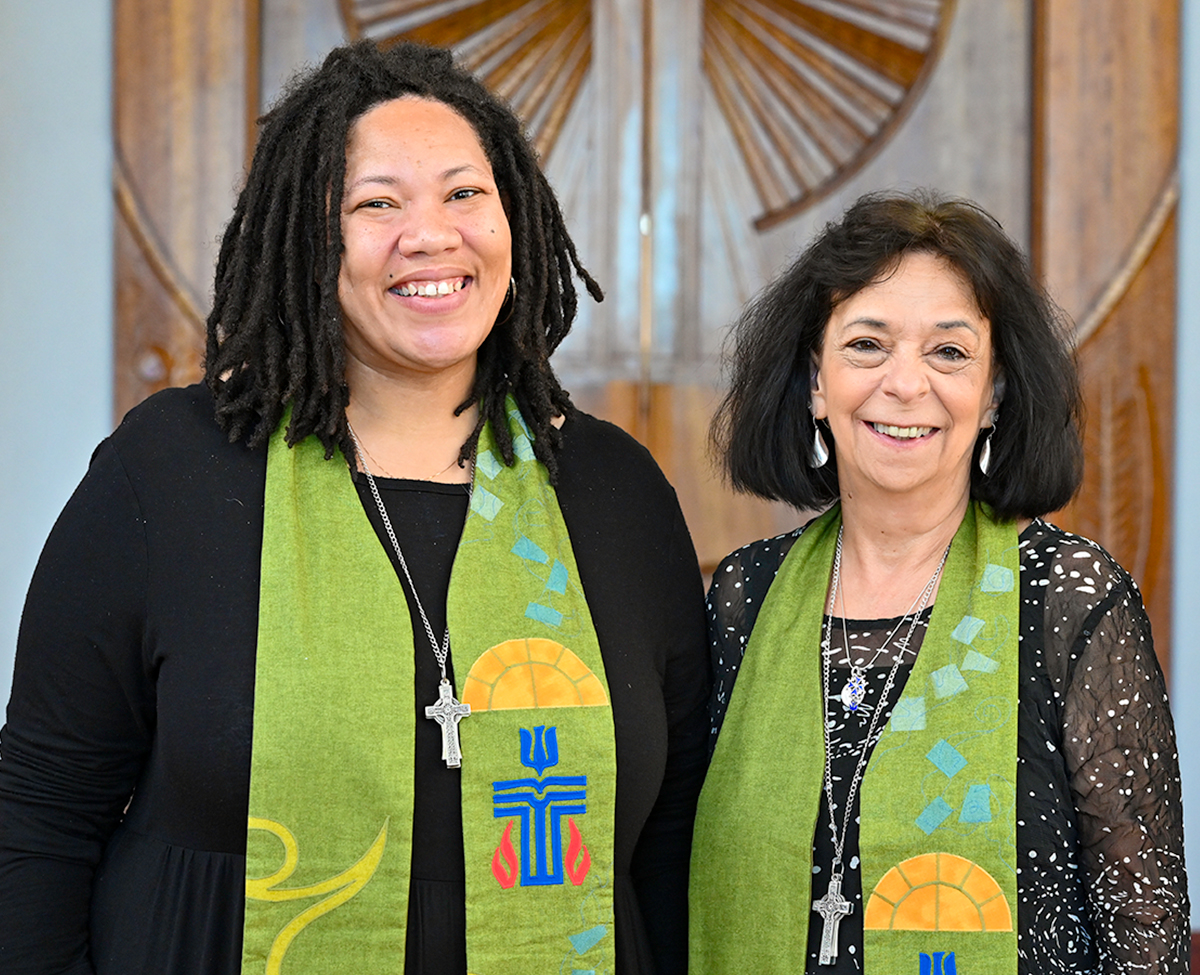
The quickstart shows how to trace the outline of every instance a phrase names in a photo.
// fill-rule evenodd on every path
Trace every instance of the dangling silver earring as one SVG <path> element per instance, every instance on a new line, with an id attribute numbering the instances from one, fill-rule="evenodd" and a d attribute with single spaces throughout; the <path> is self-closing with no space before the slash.
<path id="1" fill-rule="evenodd" d="M 985 477 L 989 475 L 991 464 L 991 441 L 995 431 L 996 425 L 996 414 L 993 414 L 992 425 L 981 449 L 978 461 L 979 467 L 981 472 Z"/>
<path id="2" fill-rule="evenodd" d="M 824 467 L 827 463 L 829 459 L 829 452 L 823 438 L 816 418 L 814 416 L 813 420 L 815 433 L 809 460 L 810 467 L 817 469 Z"/>

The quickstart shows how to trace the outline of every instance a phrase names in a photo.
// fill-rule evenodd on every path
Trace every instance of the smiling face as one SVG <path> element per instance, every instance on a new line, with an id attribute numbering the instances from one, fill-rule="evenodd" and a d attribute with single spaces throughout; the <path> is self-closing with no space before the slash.
<path id="1" fill-rule="evenodd" d="M 408 96 L 374 106 L 354 123 L 348 140 L 341 222 L 344 247 L 339 284 L 347 357 L 347 379 L 352 389 L 368 375 L 398 381 L 435 379 L 462 385 L 464 396 L 474 377 L 477 350 L 490 332 L 505 297 L 511 274 L 511 234 L 492 170 L 473 127 L 444 103 Z"/>
<path id="2" fill-rule="evenodd" d="M 992 424 L 993 388 L 991 325 L 978 308 L 966 279 L 944 259 L 925 252 L 907 253 L 892 272 L 836 305 L 826 326 L 813 393 L 814 416 L 828 421 L 834 438 L 840 491 L 845 499 L 879 491 L 889 494 L 927 492 L 931 501 L 968 499 L 973 448 L 980 430 Z"/>

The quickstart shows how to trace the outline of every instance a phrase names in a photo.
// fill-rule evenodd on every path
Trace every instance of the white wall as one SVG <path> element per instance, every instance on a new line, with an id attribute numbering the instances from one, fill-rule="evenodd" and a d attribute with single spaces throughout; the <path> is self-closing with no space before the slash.
<path id="1" fill-rule="evenodd" d="M 1193 929 L 1200 928 L 1200 710 L 1194 706 L 1187 691 L 1200 685 L 1200 645 L 1196 615 L 1200 591 L 1200 454 L 1192 440 L 1200 410 L 1200 263 L 1200 4 L 1190 0 L 1183 4 L 1181 175 L 1182 191 L 1178 228 L 1179 266 L 1176 415 L 1173 640 L 1173 702 L 1183 772 L 1187 853 L 1192 872 Z"/>
<path id="2" fill-rule="evenodd" d="M 111 15 L 109 0 L 0 0 L 0 459 L 0 700 L 7 701 L 12 657 L 23 596 L 45 536 L 86 467 L 92 449 L 111 429 L 112 260 L 110 99 Z"/>

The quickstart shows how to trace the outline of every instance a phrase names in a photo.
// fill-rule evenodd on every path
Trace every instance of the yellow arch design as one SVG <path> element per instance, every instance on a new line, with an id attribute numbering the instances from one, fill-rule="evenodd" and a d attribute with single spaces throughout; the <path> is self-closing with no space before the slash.
<path id="1" fill-rule="evenodd" d="M 927 853 L 904 861 L 886 872 L 870 895 L 864 916 L 864 929 L 873 930 L 1004 931 L 1012 930 L 1011 910 L 1004 894 L 997 882 L 983 867 L 963 857 L 948 853 Z"/>
<path id="2" fill-rule="evenodd" d="M 293 834 L 283 825 L 271 820 L 250 816 L 247 827 L 272 833 L 283 843 L 285 854 L 283 866 L 267 877 L 246 879 L 246 898 L 253 900 L 280 902 L 329 895 L 296 916 L 275 937 L 267 958 L 266 975 L 280 975 L 283 956 L 301 930 L 317 918 L 331 911 L 356 895 L 372 877 L 381 859 L 387 841 L 388 819 L 367 852 L 351 867 L 328 880 L 303 887 L 277 889 L 277 885 L 290 878 L 299 862 L 298 844 Z"/>
<path id="3" fill-rule="evenodd" d="M 462 701 L 471 705 L 473 712 L 507 709 L 584 706 L 603 706 L 609 702 L 606 689 L 594 672 L 570 649 L 555 641 L 544 638 L 521 638 L 502 642 L 481 654 L 472 665 L 463 686 Z"/>

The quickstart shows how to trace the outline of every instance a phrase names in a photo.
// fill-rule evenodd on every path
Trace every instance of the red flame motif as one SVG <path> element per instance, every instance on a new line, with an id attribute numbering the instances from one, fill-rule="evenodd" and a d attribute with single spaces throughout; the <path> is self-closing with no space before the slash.
<path id="1" fill-rule="evenodd" d="M 517 881 L 519 865 L 515 851 L 510 839 L 513 823 L 511 819 L 504 831 L 500 846 L 496 848 L 492 862 L 492 872 L 503 889 L 512 888 Z M 505 871 L 505 863 L 508 869 Z"/>
<path id="2" fill-rule="evenodd" d="M 590 869 L 591 861 L 590 854 L 587 847 L 582 844 L 580 833 L 575 824 L 573 819 L 568 819 L 570 840 L 564 861 L 565 870 L 573 885 L 581 885 Z"/>

